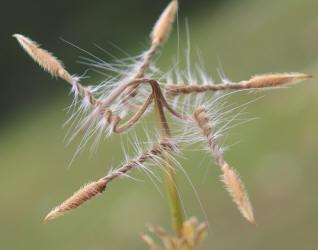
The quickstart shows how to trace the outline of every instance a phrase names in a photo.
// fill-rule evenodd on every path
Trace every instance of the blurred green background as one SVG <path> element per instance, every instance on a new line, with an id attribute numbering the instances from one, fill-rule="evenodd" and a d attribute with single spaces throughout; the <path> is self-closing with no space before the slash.
<path id="1" fill-rule="evenodd" d="M 96 43 L 119 58 L 124 55 L 108 42 L 110 41 L 134 56 L 149 45 L 148 36 L 154 22 L 168 1 L 156 1 L 138 0 L 130 1 L 118 0 L 114 1 L 26 1 L 22 2 L 12 1 L 3 4 L 1 47 L 2 60 L 0 69 L 2 77 L 0 133 L 0 249 L 38 249 L 53 250 L 91 249 L 148 249 L 139 239 L 140 233 L 147 232 L 146 225 L 152 224 L 170 228 L 169 212 L 166 198 L 160 194 L 146 176 L 135 170 L 133 176 L 146 181 L 136 182 L 125 179 L 117 180 L 110 184 L 106 192 L 71 214 L 44 225 L 40 222 L 51 208 L 63 201 L 83 184 L 105 175 L 110 168 L 118 166 L 123 159 L 119 136 L 114 136 L 100 145 L 98 152 L 91 157 L 88 148 L 76 158 L 71 167 L 67 167 L 78 145 L 75 141 L 69 146 L 63 141 L 66 130 L 60 127 L 68 116 L 65 109 L 73 99 L 68 95 L 69 86 L 62 81 L 53 79 L 28 58 L 12 37 L 12 33 L 22 33 L 37 41 L 61 59 L 71 73 L 82 74 L 87 67 L 76 63 L 77 57 L 84 54 L 58 39 L 61 37 L 101 57 L 109 58 L 92 44 Z M 318 139 L 318 85 L 315 79 L 288 88 L 261 92 L 266 97 L 248 106 L 249 117 L 258 117 L 259 119 L 235 128 L 228 132 L 228 145 L 238 142 L 226 154 L 226 158 L 240 173 L 247 186 L 254 208 L 258 227 L 254 228 L 242 218 L 220 182 L 220 173 L 210 156 L 202 152 L 186 152 L 187 159 L 180 159 L 196 187 L 210 222 L 209 235 L 203 249 L 295 249 L 317 250 L 318 205 L 317 185 Z M 246 79 L 255 74 L 275 72 L 302 72 L 318 76 L 318 2 L 314 0 L 220 1 L 181 1 L 179 18 L 182 53 L 185 45 L 184 19 L 188 16 L 193 52 L 199 47 L 209 75 L 218 80 L 217 69 L 221 63 L 227 77 L 234 81 Z M 201 221 L 205 219 L 192 190 L 183 175 L 178 174 L 183 201 L 189 216 L 196 215 Z M 177 38 L 176 29 L 163 50 L 158 65 L 168 70 L 172 63 L 172 55 L 177 54 Z M 235 94 L 229 101 L 241 103 L 261 95 L 257 94 Z M 83 84 L 92 84 L 103 79 L 99 74 L 92 74 L 92 78 L 85 80 Z"/>

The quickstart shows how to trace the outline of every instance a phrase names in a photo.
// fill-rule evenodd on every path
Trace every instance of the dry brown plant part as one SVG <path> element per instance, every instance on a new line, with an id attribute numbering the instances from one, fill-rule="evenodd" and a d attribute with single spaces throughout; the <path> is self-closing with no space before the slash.
<path id="1" fill-rule="evenodd" d="M 155 157 L 165 152 L 177 150 L 175 145 L 167 139 L 161 141 L 160 145 L 154 145 L 150 151 L 142 153 L 140 156 L 135 159 L 130 161 L 120 168 L 112 171 L 107 175 L 99 180 L 91 183 L 85 186 L 75 193 L 68 199 L 59 206 L 54 209 L 47 215 L 43 221 L 43 223 L 61 216 L 66 214 L 74 210 L 98 194 L 103 192 L 105 190 L 108 183 L 121 176 L 125 176 L 129 170 L 133 168 L 142 166 L 145 161 L 155 159 Z"/>
<path id="2" fill-rule="evenodd" d="M 174 170 L 169 161 L 169 152 L 176 152 L 178 147 L 173 141 L 174 136 L 170 131 L 166 113 L 167 112 L 185 122 L 198 127 L 205 138 L 214 157 L 223 174 L 222 178 L 231 196 L 245 218 L 255 226 L 255 222 L 251 205 L 246 191 L 242 182 L 236 173 L 223 158 L 223 154 L 216 142 L 214 128 L 209 122 L 208 114 L 203 107 L 193 107 L 186 113 L 181 114 L 177 111 L 179 107 L 175 109 L 170 105 L 168 99 L 181 94 L 195 94 L 213 91 L 221 91 L 241 89 L 260 89 L 277 87 L 307 79 L 313 76 L 299 73 L 272 74 L 256 76 L 246 81 L 216 84 L 205 83 L 201 86 L 197 83 L 191 83 L 165 84 L 163 88 L 157 79 L 148 78 L 146 73 L 154 56 L 162 44 L 167 40 L 178 9 L 178 0 L 172 0 L 157 21 L 151 34 L 151 46 L 143 55 L 142 59 L 128 81 L 119 85 L 106 98 L 95 98 L 90 90 L 81 85 L 76 77 L 71 76 L 59 60 L 46 50 L 40 48 L 38 44 L 25 36 L 17 34 L 13 35 L 28 54 L 42 67 L 54 76 L 59 77 L 70 83 L 75 91 L 88 100 L 89 104 L 93 106 L 93 110 L 78 130 L 76 134 L 86 129 L 98 118 L 104 119 L 105 123 L 109 125 L 113 133 L 123 133 L 133 128 L 136 123 L 142 118 L 153 104 L 158 116 L 158 123 L 161 136 L 160 142 L 134 159 L 95 182 L 89 184 L 85 186 L 51 212 L 43 221 L 46 222 L 72 211 L 105 190 L 108 183 L 120 176 L 128 176 L 127 172 L 136 167 L 144 167 L 143 163 L 149 159 L 156 163 L 160 154 L 161 163 L 160 167 L 164 169 L 164 175 L 175 228 L 176 237 L 171 237 L 162 229 L 155 227 L 151 228 L 164 242 L 166 249 L 173 250 L 198 250 L 206 234 L 206 224 L 199 225 L 194 218 L 184 222 L 176 187 L 176 178 Z M 124 102 L 123 109 L 127 108 L 135 111 L 128 120 L 121 124 L 122 118 L 113 111 L 110 106 L 119 101 Z M 129 103 L 129 99 L 138 97 L 138 89 L 146 85 L 151 86 L 151 92 L 140 106 Z M 153 243 L 150 237 L 142 236 L 143 240 L 154 250 L 162 249 Z"/>
<path id="3" fill-rule="evenodd" d="M 275 87 L 281 86 L 286 84 L 295 83 L 307 79 L 311 78 L 314 76 L 300 73 L 286 73 L 284 74 L 271 74 L 256 76 L 252 77 L 250 80 L 237 82 L 238 83 L 233 83 L 209 84 L 199 85 L 196 83 L 192 83 L 189 85 L 185 85 L 184 83 L 180 83 L 176 85 L 171 83 L 165 85 L 165 94 L 166 98 L 182 94 L 201 93 L 211 91 L 219 91 L 241 89 L 257 89 Z"/>
<path id="4" fill-rule="evenodd" d="M 38 44 L 30 39 L 20 34 L 14 34 L 13 37 L 15 37 L 26 52 L 43 68 L 54 76 L 59 77 L 63 79 L 72 85 L 82 96 L 87 98 L 90 104 L 94 106 L 99 106 L 100 102 L 96 99 L 95 99 L 90 91 L 82 86 L 77 80 L 76 78 L 71 76 L 69 72 L 66 70 L 61 62 L 49 52 L 45 50 L 40 48 Z"/>
<path id="5" fill-rule="evenodd" d="M 160 44 L 167 40 L 168 37 L 171 31 L 173 22 L 174 22 L 178 8 L 178 2 L 177 0 L 173 0 L 166 8 L 161 15 L 155 25 L 152 32 L 152 39 L 154 44 Z"/>
<path id="6" fill-rule="evenodd" d="M 64 202 L 59 206 L 54 209 L 47 215 L 43 221 L 43 223 L 45 223 L 50 220 L 54 219 L 67 213 L 75 209 L 83 204 L 87 201 L 105 190 L 106 186 L 106 180 L 101 179 L 97 181 L 89 184 L 88 184 L 76 192 L 74 195 Z"/>
<path id="7" fill-rule="evenodd" d="M 213 132 L 213 128 L 209 123 L 209 119 L 207 116 L 204 108 L 197 108 L 194 112 L 193 116 L 198 126 L 201 130 L 203 135 L 206 139 L 210 149 L 214 157 L 217 164 L 220 168 L 223 173 L 222 178 L 226 186 L 234 201 L 237 205 L 242 214 L 251 224 L 256 225 L 253 213 L 251 204 L 247 193 L 242 182 L 237 175 L 234 170 L 230 168 L 228 164 L 224 159 L 223 154 L 220 149 L 216 142 L 215 136 Z"/>
<path id="8" fill-rule="evenodd" d="M 171 31 L 174 20 L 175 20 L 178 9 L 178 0 L 173 0 L 166 8 L 163 12 L 154 26 L 151 34 L 152 40 L 151 46 L 149 50 L 145 54 L 144 59 L 141 63 L 137 70 L 137 72 L 132 79 L 138 79 L 144 77 L 145 72 L 149 66 L 153 57 L 156 53 L 160 45 L 165 42 L 168 38 Z M 137 86 L 135 87 L 131 87 L 124 92 L 122 96 L 123 100 L 127 96 L 134 97 L 137 93 Z M 129 107 L 136 110 L 138 106 L 131 105 L 128 103 Z"/>

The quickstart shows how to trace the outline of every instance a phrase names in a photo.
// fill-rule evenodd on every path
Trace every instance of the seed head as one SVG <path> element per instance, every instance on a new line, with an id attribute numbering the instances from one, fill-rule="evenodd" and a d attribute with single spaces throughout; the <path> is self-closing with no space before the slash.
<path id="1" fill-rule="evenodd" d="M 294 83 L 307 79 L 312 78 L 313 76 L 300 73 L 289 73 L 287 74 L 272 74 L 256 76 L 250 79 L 249 81 L 243 82 L 244 87 L 249 88 L 256 88 L 273 87 L 282 85 L 290 83 Z"/>
<path id="2" fill-rule="evenodd" d="M 222 168 L 223 174 L 222 178 L 228 190 L 234 201 L 238 206 L 238 207 L 242 214 L 249 222 L 255 226 L 257 226 L 256 225 L 253 214 L 252 207 L 250 202 L 246 191 L 242 182 L 239 178 L 235 171 L 228 166 L 229 165 L 225 163 L 223 167 Z"/>
<path id="3" fill-rule="evenodd" d="M 178 10 L 178 2 L 177 0 L 173 0 L 166 8 L 161 15 L 155 25 L 151 34 L 153 43 L 158 44 L 162 43 L 167 39 L 169 35 Z"/>
<path id="4" fill-rule="evenodd" d="M 63 66 L 61 62 L 49 52 L 41 48 L 37 43 L 22 35 L 18 34 L 13 35 L 28 54 L 42 67 L 54 76 L 58 76 L 72 85 L 72 89 L 75 95 L 74 107 L 77 102 L 77 96 L 81 95 L 84 99 L 74 115 L 76 121 L 82 117 L 82 111 L 88 114 L 77 127 L 76 135 L 86 130 L 85 136 L 78 150 L 85 146 L 87 138 L 91 137 L 96 133 L 99 139 L 105 127 L 107 136 L 113 133 L 123 133 L 131 129 L 146 113 L 153 103 L 158 115 L 158 123 L 160 127 L 161 141 L 146 152 L 139 150 L 139 143 L 137 139 L 136 143 L 140 155 L 102 178 L 85 186 L 64 202 L 49 213 L 43 221 L 43 223 L 72 211 L 105 190 L 107 183 L 121 176 L 129 177 L 127 172 L 135 168 L 143 169 L 155 177 L 152 171 L 144 165 L 147 160 L 151 160 L 165 171 L 164 176 L 168 189 L 170 199 L 174 212 L 174 226 L 178 237 L 171 237 L 162 229 L 156 228 L 152 229 L 163 241 L 168 250 L 193 249 L 198 250 L 206 235 L 207 224 L 198 225 L 196 219 L 191 219 L 183 223 L 182 214 L 180 207 L 174 168 L 170 163 L 174 163 L 183 170 L 182 166 L 178 164 L 168 151 L 179 152 L 171 132 L 165 112 L 169 113 L 183 122 L 199 129 L 199 131 L 223 173 L 222 178 L 229 192 L 245 218 L 255 225 L 252 208 L 246 191 L 242 182 L 235 171 L 230 168 L 223 157 L 223 149 L 218 146 L 217 140 L 228 127 L 230 123 L 238 118 L 239 113 L 228 121 L 225 116 L 238 108 L 235 107 L 219 115 L 219 111 L 231 107 L 217 102 L 229 94 L 220 96 L 200 107 L 206 97 L 198 96 L 194 98 L 182 98 L 178 102 L 178 96 L 183 94 L 192 95 L 209 91 L 220 91 L 244 89 L 274 87 L 307 79 L 313 76 L 297 73 L 254 76 L 249 81 L 232 82 L 228 80 L 221 74 L 222 84 L 214 84 L 212 80 L 205 75 L 204 71 L 198 68 L 199 78 L 196 77 L 192 70 L 189 50 L 187 54 L 187 70 L 184 74 L 176 71 L 176 79 L 180 84 L 169 84 L 165 85 L 166 97 L 162 92 L 163 83 L 156 79 L 161 72 L 150 63 L 162 43 L 167 40 L 178 10 L 178 0 L 171 0 L 170 4 L 165 9 L 154 26 L 151 34 L 152 42 L 151 47 L 140 56 L 129 59 L 132 65 L 126 65 L 127 60 L 117 60 L 115 64 L 109 64 L 88 53 L 94 58 L 85 60 L 89 65 L 118 73 L 118 77 L 108 79 L 98 87 L 84 87 L 79 83 L 79 79 L 70 75 Z M 153 250 L 160 250 L 148 236 L 141 237 Z M 190 142 L 202 139 L 196 134 L 191 134 Z M 166 77 L 168 83 L 173 83 L 173 78 L 168 75 L 160 77 L 160 81 Z M 183 130 L 178 140 L 180 143 L 187 141 L 186 137 L 181 138 L 185 134 Z M 140 86 L 151 86 L 152 93 L 145 90 Z M 172 106 L 167 98 L 177 96 Z M 207 113 L 210 107 L 215 109 Z M 99 60 L 94 64 L 95 59 Z M 151 132 L 155 129 L 151 128 Z"/>
<path id="5" fill-rule="evenodd" d="M 54 219 L 67 213 L 75 209 L 84 203 L 98 194 L 103 192 L 105 190 L 106 186 L 106 181 L 104 180 L 99 180 L 99 181 L 88 184 L 78 191 L 71 197 L 59 206 L 57 207 L 48 214 L 43 221 L 43 223 L 45 223 L 50 220 Z"/>
<path id="6" fill-rule="evenodd" d="M 49 52 L 43 49 L 41 49 L 37 43 L 29 38 L 24 36 L 20 34 L 16 34 L 12 35 L 17 39 L 19 43 L 22 47 L 32 58 L 34 60 L 42 67 L 47 71 L 54 76 L 57 76 L 67 80 L 67 78 L 71 79 L 71 77 L 68 72 L 64 69 L 62 62 L 61 62 L 54 56 Z"/>

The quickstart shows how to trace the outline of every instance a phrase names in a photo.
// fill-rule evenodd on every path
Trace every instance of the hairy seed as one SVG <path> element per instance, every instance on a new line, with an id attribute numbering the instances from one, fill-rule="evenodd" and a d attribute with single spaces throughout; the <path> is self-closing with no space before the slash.
<path id="1" fill-rule="evenodd" d="M 169 35 L 178 10 L 178 2 L 177 0 L 173 0 L 166 8 L 161 15 L 155 25 L 153 29 L 152 35 L 153 43 L 159 44 L 163 42 L 167 39 Z"/>
<path id="2" fill-rule="evenodd" d="M 26 52 L 43 68 L 54 76 L 57 76 L 63 78 L 67 75 L 70 76 L 64 68 L 62 63 L 54 56 L 49 52 L 45 50 L 40 48 L 38 44 L 34 41 L 31 40 L 31 39 L 20 34 L 14 34 L 13 37 L 15 37 Z"/>
<path id="3" fill-rule="evenodd" d="M 106 181 L 101 179 L 102 180 L 88 184 L 78 191 L 72 196 L 67 200 L 53 210 L 47 215 L 43 221 L 43 223 L 45 223 L 50 220 L 54 219 L 67 213 L 75 209 L 83 204 L 98 194 L 103 192 L 105 190 L 106 186 Z"/>

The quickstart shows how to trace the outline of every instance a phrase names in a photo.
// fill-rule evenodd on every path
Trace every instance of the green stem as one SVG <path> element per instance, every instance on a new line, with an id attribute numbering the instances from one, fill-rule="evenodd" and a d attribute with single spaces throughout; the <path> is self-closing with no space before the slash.
<path id="1" fill-rule="evenodd" d="M 172 219 L 173 226 L 176 236 L 182 237 L 183 215 L 177 188 L 176 176 L 172 165 L 168 158 L 163 154 L 162 158 L 165 162 L 164 167 L 164 171 L 163 175 L 164 179 L 170 207 L 170 211 Z M 158 118 L 159 127 L 162 138 L 171 138 L 171 133 L 164 113 L 163 106 L 161 102 L 160 89 L 155 89 L 154 87 L 153 91 L 155 103 L 155 107 L 157 112 Z"/>
<path id="2" fill-rule="evenodd" d="M 165 182 L 166 190 L 168 197 L 170 207 L 170 211 L 172 219 L 172 222 L 175 233 L 178 237 L 182 237 L 183 215 L 180 202 L 179 196 L 177 190 L 176 176 L 175 173 L 167 159 L 163 155 L 163 159 L 168 163 L 164 165 L 164 170 L 165 170 L 163 174 Z"/>

